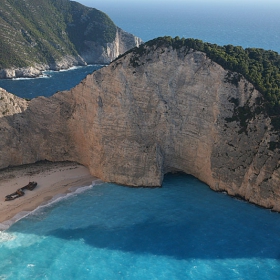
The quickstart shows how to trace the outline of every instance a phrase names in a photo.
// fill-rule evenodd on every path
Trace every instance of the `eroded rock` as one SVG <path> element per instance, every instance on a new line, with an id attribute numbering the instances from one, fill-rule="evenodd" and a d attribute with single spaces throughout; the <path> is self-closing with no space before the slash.
<path id="1" fill-rule="evenodd" d="M 226 191 L 231 195 L 236 195 L 262 206 L 280 211 L 280 185 L 279 150 L 270 143 L 279 141 L 279 132 L 272 129 L 269 117 L 257 109 L 261 95 L 250 83 L 241 77 L 239 84 L 231 83 L 227 78 L 229 73 L 201 52 L 164 47 L 150 50 L 140 57 L 130 53 L 88 76 L 72 90 L 58 93 L 50 98 L 36 98 L 31 101 L 26 111 L 2 118 L 0 122 L 1 135 L 0 144 L 0 167 L 34 162 L 45 159 L 53 161 L 72 160 L 89 167 L 92 174 L 106 181 L 135 186 L 160 186 L 165 173 L 180 170 L 193 175 L 218 191 Z"/>

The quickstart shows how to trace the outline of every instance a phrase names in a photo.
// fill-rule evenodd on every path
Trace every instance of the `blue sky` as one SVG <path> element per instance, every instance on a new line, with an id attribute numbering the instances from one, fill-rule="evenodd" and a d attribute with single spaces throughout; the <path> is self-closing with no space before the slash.
<path id="1" fill-rule="evenodd" d="M 144 0 L 140 1 L 136 0 L 135 1 L 131 0 L 118 0 L 116 3 L 116 0 L 75 0 L 87 6 L 93 7 L 101 5 L 111 4 L 115 5 L 116 4 L 120 5 L 125 4 L 134 5 L 134 4 L 138 5 L 141 4 L 145 5 L 154 4 L 159 4 L 162 6 L 167 4 L 171 4 L 175 5 L 180 3 L 184 3 L 186 4 L 191 3 L 195 3 L 200 4 L 198 3 L 219 4 L 225 5 L 228 4 L 233 4 L 237 5 L 242 4 L 262 4 L 264 5 L 279 4 L 280 0 L 164 0 Z"/>

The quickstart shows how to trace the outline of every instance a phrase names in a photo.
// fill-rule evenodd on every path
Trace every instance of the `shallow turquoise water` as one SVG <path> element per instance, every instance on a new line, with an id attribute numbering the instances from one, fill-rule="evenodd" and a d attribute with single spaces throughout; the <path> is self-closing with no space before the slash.
<path id="1" fill-rule="evenodd" d="M 96 185 L 87 191 L 41 209 L 15 224 L 7 231 L 1 234 L 0 253 L 0 279 L 203 279 L 280 279 L 280 215 L 232 198 L 224 194 L 211 191 L 207 186 L 191 176 L 180 174 L 166 176 L 162 188 L 151 189 L 147 188 L 129 188 L 113 184 Z"/>

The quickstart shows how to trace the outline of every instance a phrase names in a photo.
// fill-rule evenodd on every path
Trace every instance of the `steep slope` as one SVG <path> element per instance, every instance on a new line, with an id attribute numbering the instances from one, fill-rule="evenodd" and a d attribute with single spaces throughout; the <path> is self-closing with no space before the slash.
<path id="1" fill-rule="evenodd" d="M 0 89 L 0 117 L 5 116 L 13 115 L 19 113 L 21 113 L 27 109 L 28 105 L 28 101 L 27 101 L 12 94 L 1 88 Z"/>
<path id="2" fill-rule="evenodd" d="M 17 76 L 37 76 L 43 69 L 52 69 L 56 70 L 74 65 L 85 65 L 88 63 L 108 63 L 113 59 L 123 52 L 133 47 L 137 46 L 141 43 L 140 39 L 119 29 L 106 14 L 98 10 L 86 7 L 76 2 L 67 0 L 2 0 L 0 10 L 0 78 L 11 78 Z M 126 34 L 126 37 L 121 35 Z"/>
<path id="3" fill-rule="evenodd" d="M 254 203 L 280 211 L 280 175 L 279 132 L 271 123 L 271 119 L 262 106 L 263 96 L 252 84 L 236 73 L 226 70 L 212 60 L 204 53 L 187 47 L 175 48 L 171 45 L 146 44 L 140 48 L 129 52 L 106 67 L 99 70 L 90 75 L 71 91 L 57 93 L 49 99 L 41 97 L 30 101 L 27 110 L 22 113 L 2 117 L 0 123 L 1 136 L 0 141 L 0 166 L 17 165 L 46 159 L 51 161 L 66 160 L 76 161 L 89 167 L 92 174 L 104 180 L 132 186 L 160 186 L 166 172 L 182 171 L 191 174 L 208 184 L 213 190 L 226 191 L 231 195 L 239 196 Z M 237 75 L 239 79 L 228 79 Z"/>

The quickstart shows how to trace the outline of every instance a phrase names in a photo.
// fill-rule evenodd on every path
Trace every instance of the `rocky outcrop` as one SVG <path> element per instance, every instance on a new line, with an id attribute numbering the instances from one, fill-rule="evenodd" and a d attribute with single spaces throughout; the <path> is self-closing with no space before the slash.
<path id="1" fill-rule="evenodd" d="M 139 47 L 143 42 L 140 38 L 126 32 L 119 28 L 117 28 L 116 36 L 115 40 L 111 43 L 106 43 L 104 46 L 100 44 L 93 41 L 87 41 L 84 43 L 88 46 L 87 50 L 82 52 L 81 55 L 77 56 L 66 55 L 66 56 L 59 60 L 50 64 L 41 64 L 37 63 L 32 66 L 28 67 L 13 68 L 5 69 L 0 69 L 0 79 L 10 79 L 22 77 L 29 78 L 35 78 L 41 75 L 43 71 L 47 70 L 51 70 L 58 71 L 63 69 L 67 69 L 73 66 L 85 66 L 89 64 L 109 64 L 113 60 L 130 49 L 135 47 Z"/>
<path id="2" fill-rule="evenodd" d="M 241 197 L 249 201 L 280 212 L 280 158 L 278 146 L 279 132 L 272 127 L 270 119 L 260 107 L 262 96 L 250 83 L 241 77 L 237 83 L 234 77 L 238 74 L 229 72 L 208 58 L 205 53 L 180 48 L 147 46 L 144 54 L 130 53 L 88 76 L 77 86 L 70 91 L 57 93 L 50 98 L 41 97 L 31 100 L 25 112 L 1 118 L 0 125 L 1 134 L 0 145 L 0 168 L 47 159 L 51 161 L 72 160 L 89 167 L 92 174 L 104 180 L 132 186 L 161 186 L 164 173 L 182 171 L 193 175 L 207 184 L 216 191 L 225 191 L 232 195 Z"/>
<path id="3" fill-rule="evenodd" d="M 66 69 L 73 66 L 92 64 L 107 64 L 131 48 L 138 46 L 142 43 L 141 39 L 118 28 L 108 16 L 102 12 L 96 9 L 87 7 L 77 2 L 68 0 L 45 0 L 39 5 L 33 5 L 33 1 L 29 0 L 21 1 L 14 1 L 2 0 L 0 12 L 0 26 L 2 31 L 0 34 L 1 50 L 0 55 L 0 79 L 8 79 L 20 77 L 27 77 L 32 78 L 40 76 L 44 70 L 57 70 Z"/>
<path id="4" fill-rule="evenodd" d="M 140 47 L 138 46 L 144 42 L 138 37 L 134 36 L 131 34 L 126 32 L 119 28 L 117 28 L 115 39 L 112 43 L 108 43 L 105 45 L 101 45 L 93 41 L 85 41 L 85 45 L 89 48 L 81 52 L 81 57 L 89 64 L 97 63 L 98 64 L 109 64 L 113 60 L 117 58 L 118 56 L 135 47 Z"/>
<path id="5" fill-rule="evenodd" d="M 12 94 L 1 88 L 0 89 L 0 118 L 4 116 L 8 116 L 16 114 L 21 113 L 27 109 L 28 105 L 28 101 L 27 101 Z"/>
<path id="6" fill-rule="evenodd" d="M 25 78 L 34 78 L 38 77 L 42 75 L 43 71 L 49 70 L 58 71 L 64 69 L 69 69 L 70 67 L 77 66 L 86 66 L 87 62 L 79 56 L 73 57 L 75 56 L 68 55 L 59 60 L 49 64 L 43 63 L 42 64 L 36 63 L 32 66 L 28 67 L 14 67 L 6 69 L 1 69 L 0 72 L 0 79 L 4 79 Z"/>

